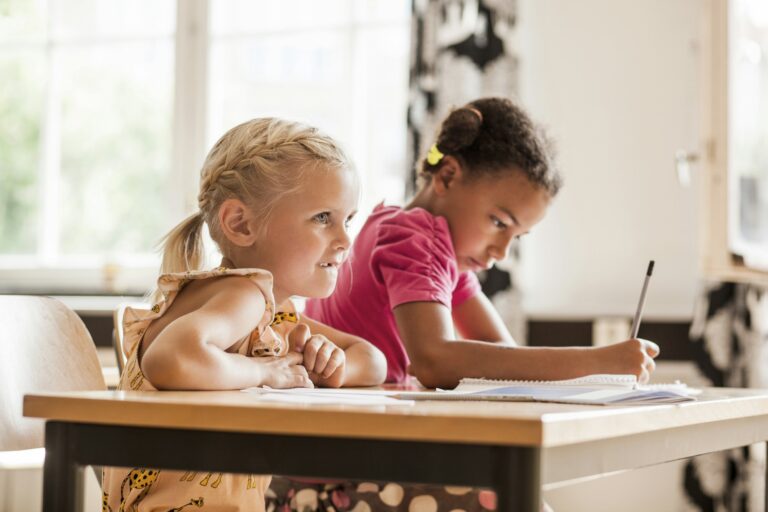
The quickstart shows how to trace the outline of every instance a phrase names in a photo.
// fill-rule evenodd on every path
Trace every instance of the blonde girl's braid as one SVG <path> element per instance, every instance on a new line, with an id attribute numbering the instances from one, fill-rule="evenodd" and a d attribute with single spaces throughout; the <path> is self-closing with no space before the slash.
<path id="1" fill-rule="evenodd" d="M 170 231 L 162 240 L 162 255 L 161 274 L 199 270 L 203 268 L 205 256 L 202 235 L 203 223 L 207 224 L 212 238 L 226 257 L 227 241 L 221 232 L 218 220 L 218 210 L 222 203 L 229 198 L 240 199 L 265 221 L 278 199 L 300 188 L 306 172 L 333 169 L 351 169 L 351 163 L 337 142 L 317 129 L 298 123 L 275 118 L 259 118 L 241 124 L 231 129 L 220 138 L 208 154 L 202 167 L 198 197 L 198 211 L 188 217 Z"/>

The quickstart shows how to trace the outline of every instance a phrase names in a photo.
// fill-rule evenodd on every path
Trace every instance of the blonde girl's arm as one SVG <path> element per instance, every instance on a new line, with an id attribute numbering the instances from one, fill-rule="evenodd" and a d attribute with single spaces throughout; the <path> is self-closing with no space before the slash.
<path id="1" fill-rule="evenodd" d="M 382 384 L 386 377 L 387 366 L 385 357 L 381 351 L 364 339 L 344 332 L 307 317 L 303 315 L 302 322 L 308 325 L 311 333 L 323 335 L 344 351 L 346 358 L 345 368 L 342 386 L 373 386 Z"/>
<path id="2" fill-rule="evenodd" d="M 256 358 L 226 352 L 227 348 L 250 333 L 256 326 L 254 319 L 261 319 L 267 306 L 260 290 L 248 278 L 234 277 L 225 277 L 210 285 L 211 297 L 198 309 L 179 317 L 169 324 L 156 336 L 143 355 L 141 362 L 142 372 L 157 389 L 194 390 L 230 390 L 262 385 L 274 387 L 304 387 L 312 385 L 302 364 L 301 354 L 290 354 L 286 357 L 274 357 Z"/>
<path id="3" fill-rule="evenodd" d="M 513 346 L 517 344 L 505 326 L 503 321 L 489 299 L 481 291 L 451 310 L 453 321 L 461 337 L 467 339 L 497 343 Z"/>
<path id="4" fill-rule="evenodd" d="M 595 373 L 622 374 L 633 374 L 646 381 L 655 366 L 652 358 L 658 354 L 658 347 L 649 341 L 634 339 L 604 347 L 541 347 L 507 346 L 469 340 L 456 340 L 453 334 L 451 313 L 447 307 L 438 302 L 414 302 L 400 305 L 393 310 L 400 335 L 411 361 L 411 372 L 427 387 L 455 387 L 463 377 L 480 377 L 493 379 L 554 380 L 574 378 Z"/>

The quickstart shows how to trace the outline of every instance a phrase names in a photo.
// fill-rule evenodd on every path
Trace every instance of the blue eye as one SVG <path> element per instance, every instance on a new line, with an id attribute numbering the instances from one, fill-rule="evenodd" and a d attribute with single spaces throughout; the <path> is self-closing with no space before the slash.
<path id="1" fill-rule="evenodd" d="M 495 227 L 502 229 L 506 229 L 507 228 L 507 224 L 502 221 L 497 217 L 493 215 L 490 216 L 491 221 Z"/>
<path id="2" fill-rule="evenodd" d="M 320 224 L 328 224 L 330 221 L 330 213 L 328 212 L 323 212 L 315 215 L 313 218 L 314 221 Z"/>

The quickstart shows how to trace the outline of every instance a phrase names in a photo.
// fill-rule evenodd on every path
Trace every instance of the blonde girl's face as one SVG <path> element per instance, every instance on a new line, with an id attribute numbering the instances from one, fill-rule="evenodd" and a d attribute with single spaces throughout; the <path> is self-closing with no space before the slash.
<path id="1" fill-rule="evenodd" d="M 352 170 L 319 168 L 306 171 L 304 182 L 299 190 L 279 199 L 273 209 L 263 234 L 253 247 L 252 265 L 273 272 L 275 298 L 279 303 L 293 295 L 307 297 L 325 297 L 331 294 L 335 286 L 340 265 L 347 255 L 351 242 L 348 232 L 349 224 L 357 210 L 359 197 L 359 184 L 356 174 Z"/>
<path id="2" fill-rule="evenodd" d="M 446 187 L 440 202 L 440 213 L 448 220 L 459 271 L 478 271 L 490 268 L 494 263 L 507 257 L 513 241 L 529 232 L 533 226 L 542 220 L 551 200 L 549 193 L 535 185 L 520 171 L 504 172 L 500 177 L 482 177 L 469 181 L 459 176 Z"/>

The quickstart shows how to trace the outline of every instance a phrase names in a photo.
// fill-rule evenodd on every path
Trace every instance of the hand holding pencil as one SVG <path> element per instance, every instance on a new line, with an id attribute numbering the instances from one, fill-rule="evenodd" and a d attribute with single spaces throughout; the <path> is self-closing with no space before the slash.
<path id="1" fill-rule="evenodd" d="M 659 346 L 649 340 L 637 339 L 648 286 L 655 262 L 651 260 L 648 266 L 635 315 L 633 320 L 630 339 L 611 345 L 594 349 L 599 351 L 597 373 L 624 374 L 632 374 L 637 376 L 640 383 L 646 383 L 655 368 L 654 358 L 659 354 Z"/>

